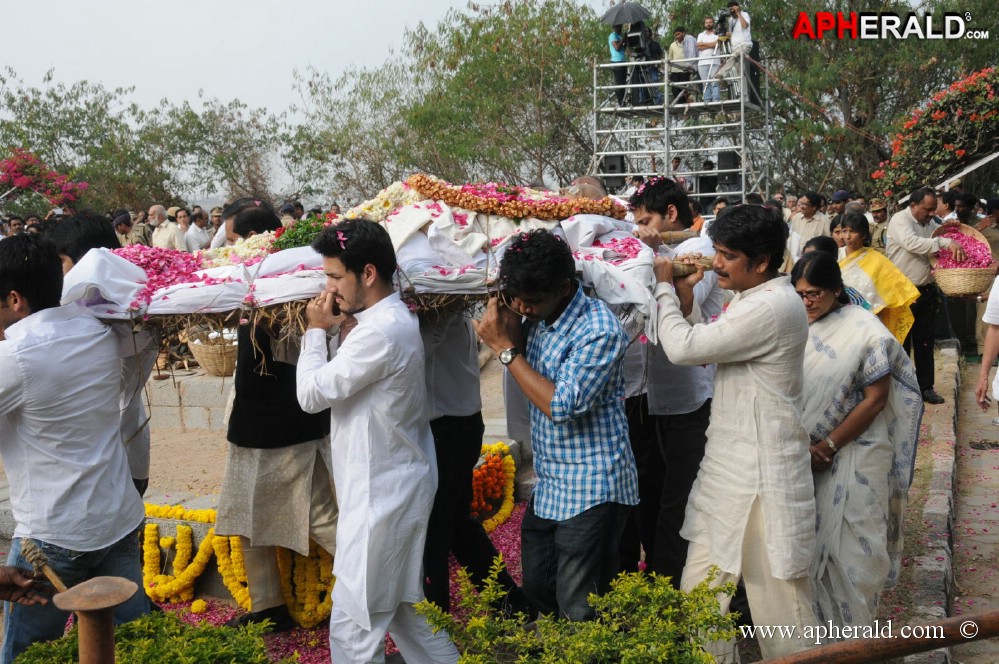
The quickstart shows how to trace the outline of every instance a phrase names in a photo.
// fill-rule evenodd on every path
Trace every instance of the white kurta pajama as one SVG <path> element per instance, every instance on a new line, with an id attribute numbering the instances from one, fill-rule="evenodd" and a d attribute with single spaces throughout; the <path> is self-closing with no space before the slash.
<path id="1" fill-rule="evenodd" d="M 437 485 L 434 445 L 426 412 L 424 353 L 416 317 L 394 293 L 356 316 L 358 323 L 328 362 L 325 331 L 312 329 L 306 332 L 298 365 L 298 396 L 301 407 L 309 413 L 331 408 L 332 469 L 340 509 L 330 638 L 334 661 L 381 661 L 385 652 L 371 652 L 372 644 L 381 645 L 387 627 L 408 663 L 457 661 L 457 653 L 443 632 L 433 636 L 424 620 L 413 613 L 412 604 L 423 600 L 422 561 L 427 524 Z"/>
<path id="2" fill-rule="evenodd" d="M 815 508 L 807 433 L 801 423 L 804 349 L 808 333 L 807 314 L 787 277 L 779 277 L 736 295 L 725 312 L 714 323 L 691 326 L 683 317 L 671 284 L 657 285 L 659 340 L 669 359 L 676 364 L 717 364 L 712 412 L 704 458 L 688 502 L 682 534 L 691 544 L 681 586 L 687 591 L 705 578 L 709 564 L 717 565 L 722 571 L 717 584 L 743 577 L 756 625 L 796 625 L 800 628 L 814 623 L 808 579 L 815 541 Z M 801 650 L 809 646 L 802 640 L 759 639 L 766 658 Z M 716 652 L 724 658 L 731 650 L 727 647 Z"/>

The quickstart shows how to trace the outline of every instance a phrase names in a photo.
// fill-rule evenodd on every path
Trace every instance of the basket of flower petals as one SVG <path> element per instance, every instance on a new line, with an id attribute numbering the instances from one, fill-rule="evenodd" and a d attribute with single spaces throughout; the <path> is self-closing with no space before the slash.
<path id="1" fill-rule="evenodd" d="M 952 297 L 975 295 L 985 292 L 993 283 L 996 273 L 988 240 L 976 228 L 963 224 L 947 224 L 939 227 L 932 233 L 932 237 L 944 237 L 952 239 L 960 245 L 965 255 L 965 259 L 959 262 L 955 260 L 949 248 L 941 249 L 936 258 L 934 273 L 937 284 L 944 294 Z"/>

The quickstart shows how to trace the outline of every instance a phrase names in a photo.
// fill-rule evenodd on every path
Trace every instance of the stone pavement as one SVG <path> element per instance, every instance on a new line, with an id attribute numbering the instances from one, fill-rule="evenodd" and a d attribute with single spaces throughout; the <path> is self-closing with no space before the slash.
<path id="1" fill-rule="evenodd" d="M 957 413 L 958 431 L 956 451 L 956 488 L 953 568 L 954 588 L 950 615 L 971 615 L 999 609 L 999 496 L 999 427 L 991 423 L 999 413 L 993 396 L 993 406 L 983 412 L 974 401 L 974 390 L 978 380 L 979 364 L 963 365 L 961 373 L 962 387 Z M 979 640 L 952 649 L 953 662 L 963 664 L 993 664 L 999 661 L 999 640 Z"/>

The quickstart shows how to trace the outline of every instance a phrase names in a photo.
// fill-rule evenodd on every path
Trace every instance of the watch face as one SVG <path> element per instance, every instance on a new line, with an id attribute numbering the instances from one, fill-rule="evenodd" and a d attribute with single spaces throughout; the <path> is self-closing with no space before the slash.
<path id="1" fill-rule="evenodd" d="M 508 365 L 514 359 L 515 355 L 514 351 L 510 349 L 506 349 L 501 351 L 499 355 L 500 362 L 505 365 Z"/>

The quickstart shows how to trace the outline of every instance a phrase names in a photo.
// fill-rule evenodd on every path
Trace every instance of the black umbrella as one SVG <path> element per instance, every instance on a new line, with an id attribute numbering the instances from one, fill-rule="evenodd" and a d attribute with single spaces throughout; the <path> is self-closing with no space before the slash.
<path id="1" fill-rule="evenodd" d="M 652 17 L 652 15 L 647 9 L 636 3 L 632 2 L 625 2 L 621 4 L 612 6 L 601 18 L 601 23 L 613 25 L 636 23 Z"/>

